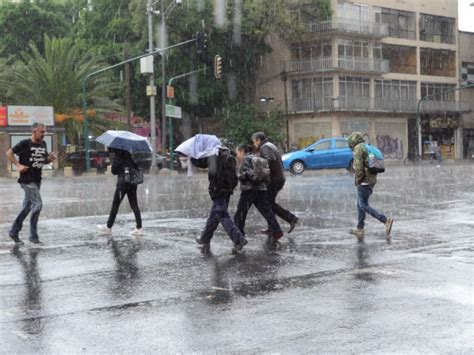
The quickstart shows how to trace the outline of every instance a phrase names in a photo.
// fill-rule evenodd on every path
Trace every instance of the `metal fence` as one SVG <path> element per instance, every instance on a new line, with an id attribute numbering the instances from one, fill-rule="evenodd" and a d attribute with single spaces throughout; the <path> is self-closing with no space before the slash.
<path id="1" fill-rule="evenodd" d="M 389 35 L 388 25 L 379 22 L 364 20 L 337 17 L 327 21 L 317 22 L 310 23 L 310 32 L 324 32 L 337 31 L 351 33 L 355 33 L 369 35 L 381 36 L 381 37 Z"/>

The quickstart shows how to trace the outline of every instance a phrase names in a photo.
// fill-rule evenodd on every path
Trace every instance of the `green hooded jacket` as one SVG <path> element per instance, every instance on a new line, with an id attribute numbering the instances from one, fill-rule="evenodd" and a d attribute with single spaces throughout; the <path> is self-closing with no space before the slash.
<path id="1" fill-rule="evenodd" d="M 353 162 L 353 166 L 355 173 L 355 185 L 359 186 L 362 184 L 376 185 L 377 181 L 377 175 L 371 173 L 368 169 L 368 153 L 366 148 L 364 144 L 365 143 L 362 132 L 353 132 L 348 138 L 348 142 L 349 146 L 353 151 L 354 160 Z"/>

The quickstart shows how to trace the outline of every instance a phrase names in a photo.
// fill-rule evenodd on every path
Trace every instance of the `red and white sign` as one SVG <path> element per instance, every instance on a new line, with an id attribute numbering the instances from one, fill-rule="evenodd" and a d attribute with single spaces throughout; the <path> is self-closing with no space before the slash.
<path id="1" fill-rule="evenodd" d="M 0 106 L 0 127 L 4 127 L 7 126 L 7 107 L 3 106 Z"/>
<path id="2" fill-rule="evenodd" d="M 47 126 L 54 126 L 54 116 L 53 107 L 47 106 L 8 106 L 7 108 L 8 124 L 11 126 L 30 126 L 35 122 L 43 124 Z"/>

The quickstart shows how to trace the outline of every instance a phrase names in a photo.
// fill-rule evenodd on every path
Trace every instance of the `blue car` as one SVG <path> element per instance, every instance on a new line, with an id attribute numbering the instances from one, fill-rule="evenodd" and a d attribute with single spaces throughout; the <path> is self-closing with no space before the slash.
<path id="1" fill-rule="evenodd" d="M 352 168 L 353 152 L 349 147 L 347 139 L 343 138 L 332 138 L 328 139 L 322 139 L 301 150 L 284 154 L 282 157 L 284 168 L 294 174 L 301 174 L 307 169 L 345 168 L 350 169 Z"/>

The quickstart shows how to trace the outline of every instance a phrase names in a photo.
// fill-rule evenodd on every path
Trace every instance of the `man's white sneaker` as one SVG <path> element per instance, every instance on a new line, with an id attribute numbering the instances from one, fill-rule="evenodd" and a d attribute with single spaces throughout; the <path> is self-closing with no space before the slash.
<path id="1" fill-rule="evenodd" d="M 105 234 L 105 235 L 110 236 L 112 235 L 112 228 L 108 228 L 107 225 L 97 225 L 97 228 Z"/>
<path id="2" fill-rule="evenodd" d="M 131 233 L 131 235 L 136 236 L 143 236 L 143 229 L 141 228 L 139 229 L 135 228 Z"/>

